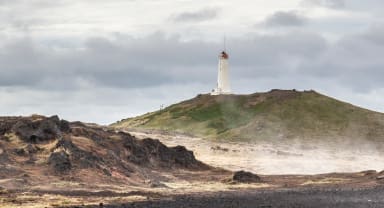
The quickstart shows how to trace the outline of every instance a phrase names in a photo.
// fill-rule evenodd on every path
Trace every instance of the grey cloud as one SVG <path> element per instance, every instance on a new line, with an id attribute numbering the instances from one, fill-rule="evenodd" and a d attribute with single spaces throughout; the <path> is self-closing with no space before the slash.
<path id="1" fill-rule="evenodd" d="M 384 25 L 380 25 L 382 26 L 376 26 L 372 28 L 367 32 L 361 35 L 360 36 L 361 39 L 368 41 L 372 44 L 375 45 L 379 46 L 383 46 L 384 44 Z"/>
<path id="2" fill-rule="evenodd" d="M 89 38 L 80 45 L 63 44 L 40 42 L 32 38 L 17 39 L 0 47 L 0 85 L 1 105 L 5 106 L 17 113 L 25 113 L 28 108 L 30 113 L 62 113 L 75 119 L 74 109 L 83 115 L 82 119 L 90 118 L 103 122 L 103 115 L 94 115 L 95 111 L 113 113 L 106 119 L 110 122 L 122 118 L 122 112 L 133 114 L 130 109 L 121 103 L 137 106 L 136 112 L 143 113 L 152 106 L 157 107 L 165 102 L 168 104 L 191 97 L 197 93 L 208 92 L 215 84 L 217 65 L 217 56 L 222 44 L 205 41 L 183 41 L 177 36 L 167 36 L 161 33 L 157 33 L 139 38 L 123 35 L 109 38 L 99 37 Z M 384 61 L 381 56 L 384 52 L 384 45 L 381 37 L 384 36 L 384 27 L 376 27 L 362 34 L 349 35 L 334 43 L 329 42 L 319 34 L 296 30 L 273 35 L 269 34 L 263 35 L 256 34 L 235 38 L 228 37 L 228 52 L 230 56 L 230 70 L 234 89 L 240 89 L 236 92 L 252 92 L 262 89 L 278 88 L 321 89 L 327 88 L 330 93 L 334 89 L 350 89 L 350 92 L 365 92 L 384 87 L 382 80 Z M 90 109 L 82 107 L 92 102 Z M 12 93 L 2 90 L 12 88 Z M 65 106 L 75 106 L 73 110 Z M 146 103 L 144 108 L 140 102 Z M 41 102 L 47 103 L 40 107 Z M 17 104 L 18 108 L 10 107 Z M 152 97 L 156 97 L 152 104 Z"/>
<path id="3" fill-rule="evenodd" d="M 44 57 L 37 53 L 31 41 L 27 39 L 24 39 L 19 41 L 9 43 L 4 46 L 0 49 L 3 51 L 0 57 L 0 70 L 1 74 L 0 79 L 0 86 L 21 85 L 27 85 L 31 86 L 38 82 L 39 78 L 35 73 L 40 73 L 44 71 L 40 70 L 34 72 L 33 69 L 40 68 L 39 59 Z"/>
<path id="4" fill-rule="evenodd" d="M 251 40 L 243 39 L 236 40 L 236 42 L 232 44 L 231 48 L 235 56 L 236 64 L 245 66 L 264 65 L 272 66 L 276 64 L 280 64 L 285 65 L 295 59 L 309 60 L 323 53 L 327 47 L 327 42 L 323 37 L 318 34 L 298 31 L 294 31 L 285 34 L 275 35 L 256 35 Z M 285 70 L 283 66 L 282 68 L 276 67 L 271 67 L 277 70 Z"/>
<path id="5" fill-rule="evenodd" d="M 0 0 L 0 6 L 11 5 L 17 4 L 22 2 L 22 0 Z"/>
<path id="6" fill-rule="evenodd" d="M 169 83 L 198 82 L 213 83 L 216 76 L 217 54 L 221 48 L 221 44 L 202 41 L 193 41 L 185 42 L 180 40 L 177 36 L 167 37 L 160 33 L 155 34 L 142 38 L 133 38 L 129 36 L 121 36 L 114 38 L 90 38 L 79 48 L 60 48 L 61 45 L 42 45 L 30 39 L 19 40 L 0 49 L 7 52 L 0 59 L 0 70 L 3 75 L 0 79 L 0 85 L 5 86 L 13 85 L 28 86 L 52 89 L 70 89 L 82 87 L 82 82 L 87 84 L 123 88 L 132 88 L 149 87 Z M 291 60 L 303 60 L 310 59 L 323 51 L 326 46 L 325 40 L 317 34 L 299 32 L 282 35 L 255 36 L 250 40 L 246 38 L 235 38 L 230 41 L 230 54 L 232 67 L 242 69 L 235 72 L 234 77 L 266 75 L 271 77 L 277 72 L 283 75 Z"/>
<path id="7" fill-rule="evenodd" d="M 206 40 L 215 38 L 218 30 L 234 31 L 233 37 L 228 33 L 227 46 L 230 57 L 230 70 L 232 86 L 236 93 L 252 92 L 277 88 L 316 89 L 330 95 L 337 90 L 340 95 L 348 94 L 350 102 L 359 103 L 364 106 L 378 106 L 382 109 L 384 86 L 382 79 L 384 63 L 384 26 L 379 25 L 363 33 L 353 34 L 356 30 L 360 31 L 371 22 L 377 23 L 382 21 L 383 0 L 350 0 L 346 1 L 334 0 L 305 0 L 302 4 L 307 6 L 337 9 L 343 9 L 343 16 L 339 18 L 332 15 L 328 18 L 308 19 L 300 13 L 290 12 L 278 12 L 268 17 L 264 23 L 272 28 L 261 27 L 257 34 L 248 34 L 253 17 L 239 10 L 228 16 L 220 15 L 220 9 L 212 8 L 177 13 L 170 17 L 163 11 L 152 10 L 151 17 L 140 16 L 141 20 L 151 19 L 159 17 L 155 24 L 160 24 L 168 34 L 158 33 L 146 35 L 157 27 L 146 21 L 131 25 L 128 21 L 134 21 L 139 17 L 125 12 L 125 7 L 134 8 L 139 1 L 131 4 L 124 0 L 107 1 L 103 0 L 86 0 L 82 1 L 66 0 L 0 0 L 0 107 L 0 115 L 29 114 L 33 113 L 58 114 L 71 120 L 81 119 L 87 121 L 108 122 L 158 109 L 160 104 L 170 104 L 209 91 L 215 86 L 217 73 L 217 56 L 222 48 L 221 40 L 214 42 Z M 339 40 L 329 41 L 319 33 L 309 31 L 317 31 L 337 38 L 342 34 L 347 34 Z M 361 93 L 371 98 L 364 103 L 353 95 Z M 147 1 L 139 7 L 151 6 L 157 1 Z M 175 31 L 188 36 L 168 35 Z M 229 9 L 226 3 L 218 6 L 224 9 Z M 86 9 L 82 15 L 78 16 L 77 12 Z M 191 6 L 201 3 L 189 1 Z M 220 17 L 225 19 L 217 22 L 213 21 Z M 181 23 L 190 23 L 185 29 Z M 127 30 L 133 33 L 129 35 L 124 34 Z M 316 25 L 316 21 L 322 21 L 320 25 Z M 118 30 L 120 35 L 113 35 Z"/>
<path id="8" fill-rule="evenodd" d="M 57 51 L 57 46 L 42 45 L 28 38 L 15 41 L 0 48 L 3 53 L 0 57 L 0 86 L 25 86 L 50 89 L 75 89 L 81 87 L 85 83 L 110 87 L 129 88 L 149 87 L 171 82 L 182 82 L 194 77 L 198 80 L 207 81 L 206 77 L 196 78 L 201 75 L 201 71 L 195 71 L 191 69 L 201 67 L 203 71 L 204 66 L 215 65 L 215 55 L 211 55 L 211 61 L 209 53 L 216 54 L 210 43 L 194 42 L 184 43 L 175 37 L 167 38 L 159 33 L 141 39 L 137 39 L 127 36 L 114 39 L 98 38 L 91 38 L 86 41 L 81 49 L 73 48 L 63 48 Z M 212 70 L 213 75 L 216 70 Z"/>
<path id="9" fill-rule="evenodd" d="M 306 24 L 308 20 L 305 16 L 301 15 L 296 12 L 292 11 L 279 11 L 267 17 L 262 24 L 268 27 L 293 27 L 302 26 Z"/>
<path id="10" fill-rule="evenodd" d="M 169 18 L 172 18 L 170 19 L 176 22 L 200 22 L 214 19 L 218 16 L 219 10 L 215 8 L 208 8 L 204 9 L 196 11 L 189 11 L 173 15 Z"/>
<path id="11" fill-rule="evenodd" d="M 31 28 L 52 25 L 61 21 L 62 24 L 63 20 L 59 20 L 54 18 L 57 14 L 61 13 L 57 10 L 63 9 L 67 4 L 66 0 L 49 1 L 51 0 L 32 0 L 34 1 L 26 0 L 0 0 L 0 28 L 3 28 L 4 30 L 16 32 L 29 32 Z M 48 14 L 52 18 L 46 18 Z"/>
<path id="12" fill-rule="evenodd" d="M 340 9 L 345 8 L 346 5 L 344 0 L 302 0 L 301 4 L 305 6 L 318 6 L 330 8 L 335 9 Z"/>
<path id="13" fill-rule="evenodd" d="M 16 86 L 59 91 L 79 89 L 86 87 L 101 87 L 127 89 L 149 88 L 158 86 L 183 83 L 188 84 L 199 83 L 213 86 L 216 78 L 217 56 L 222 43 L 202 41 L 182 41 L 178 36 L 166 36 L 160 32 L 145 37 L 135 38 L 125 35 L 120 35 L 113 38 L 104 38 L 100 37 L 88 38 L 82 45 L 75 47 L 41 43 L 31 38 L 19 39 L 0 47 L 2 53 L 0 57 L 0 87 Z M 236 38 L 228 38 L 228 50 L 230 57 L 231 73 L 234 79 L 257 79 L 283 77 L 290 77 L 294 80 L 296 76 L 323 79 L 331 79 L 345 86 L 356 87 L 362 90 L 370 90 L 376 87 L 384 87 L 380 79 L 383 75 L 381 69 L 384 63 L 380 54 L 384 54 L 384 45 L 381 33 L 384 34 L 384 30 L 377 28 L 360 35 L 348 36 L 335 43 L 330 43 L 319 34 L 296 30 L 285 33 L 272 35 L 253 35 Z"/>
<path id="14" fill-rule="evenodd" d="M 384 65 L 384 60 L 380 57 L 384 52 L 384 42 L 382 38 L 384 34 L 384 30 L 376 28 L 375 29 L 371 29 L 363 34 L 346 36 L 334 44 L 323 54 L 315 60 L 303 62 L 303 65 L 299 66 L 299 71 L 310 76 L 319 76 L 325 79 L 331 79 L 338 80 L 340 84 L 347 86 L 359 92 L 367 92 L 376 88 L 383 88 L 384 84 L 382 80 L 384 73 L 382 69 Z"/>
<path id="15" fill-rule="evenodd" d="M 5 6 L 13 6 L 19 4 L 29 5 L 28 6 L 28 7 L 32 6 L 41 7 L 53 7 L 64 5 L 62 4 L 66 3 L 66 0 L 57 0 L 53 1 L 49 0 L 12 0 L 0 0 L 0 5 Z"/>

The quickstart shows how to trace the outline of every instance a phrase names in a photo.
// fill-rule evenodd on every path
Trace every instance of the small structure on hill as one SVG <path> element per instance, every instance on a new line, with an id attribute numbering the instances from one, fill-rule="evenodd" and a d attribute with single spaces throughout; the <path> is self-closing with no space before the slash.
<path id="1" fill-rule="evenodd" d="M 217 86 L 216 88 L 212 90 L 211 95 L 231 94 L 231 89 L 229 79 L 229 66 L 228 61 L 229 57 L 225 50 L 221 52 L 219 56 L 218 75 Z"/>

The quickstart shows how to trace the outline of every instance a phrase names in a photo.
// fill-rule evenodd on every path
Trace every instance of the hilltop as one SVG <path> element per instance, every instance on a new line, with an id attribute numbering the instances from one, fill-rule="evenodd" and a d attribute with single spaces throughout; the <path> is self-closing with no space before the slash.
<path id="1" fill-rule="evenodd" d="M 194 98 L 170 106 L 160 111 L 153 112 L 137 117 L 125 119 L 113 124 L 114 128 L 129 130 L 156 130 L 182 133 L 211 139 L 243 141 L 278 140 L 291 139 L 314 140 L 319 138 L 325 140 L 359 139 L 374 141 L 382 141 L 384 137 L 384 114 L 361 108 L 332 98 L 313 91 L 279 90 L 271 90 L 270 92 L 245 95 L 224 95 L 214 96 L 207 94 L 201 94 Z"/>

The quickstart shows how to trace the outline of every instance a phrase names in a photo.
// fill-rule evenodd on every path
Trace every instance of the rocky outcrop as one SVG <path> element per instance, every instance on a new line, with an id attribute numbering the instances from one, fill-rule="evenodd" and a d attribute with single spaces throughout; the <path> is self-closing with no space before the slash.
<path id="1" fill-rule="evenodd" d="M 2 165 L 2 161 L 12 161 L 15 167 L 20 166 L 20 170 L 24 170 L 23 166 L 27 165 L 34 166 L 39 166 L 39 169 L 47 168 L 46 173 L 60 176 L 62 174 L 73 173 L 77 173 L 81 170 L 88 169 L 92 172 L 97 172 L 113 178 L 113 172 L 118 177 L 129 177 L 133 174 L 140 177 L 146 177 L 141 175 L 143 169 L 150 170 L 154 169 L 164 171 L 171 171 L 175 168 L 179 168 L 193 170 L 209 169 L 210 167 L 197 160 L 192 152 L 182 146 L 168 147 L 163 144 L 158 140 L 148 138 L 140 140 L 127 133 L 121 132 L 95 125 L 90 125 L 79 122 L 68 122 L 60 119 L 56 116 L 49 117 L 39 116 L 33 116 L 29 117 L 0 117 L 0 146 L 5 145 L 1 155 L 0 165 Z"/>
<path id="2" fill-rule="evenodd" d="M 64 173 L 70 171 L 71 167 L 72 167 L 69 155 L 64 151 L 58 151 L 60 152 L 55 152 L 50 155 L 48 163 L 56 173 Z"/>
<path id="3" fill-rule="evenodd" d="M 68 132 L 70 129 L 68 121 L 60 120 L 58 116 L 53 116 L 48 118 L 40 116 L 33 116 L 31 117 L 8 117 L 10 118 L 5 117 L 0 119 L 0 135 L 4 135 L 7 133 L 13 133 L 17 136 L 24 141 L 31 143 L 38 143 L 46 141 L 55 139 L 61 136 L 63 132 Z"/>
<path id="4" fill-rule="evenodd" d="M 238 172 L 234 172 L 231 178 L 225 179 L 222 181 L 224 182 L 232 184 L 243 183 L 258 183 L 262 182 L 261 178 L 257 175 L 250 172 L 242 171 L 236 171 Z"/>
<path id="5" fill-rule="evenodd" d="M 235 172 L 232 178 L 232 179 L 234 182 L 247 183 L 257 183 L 261 182 L 261 178 L 257 175 L 250 172 L 242 171 L 239 171 Z"/>
<path id="6" fill-rule="evenodd" d="M 33 144 L 27 144 L 26 146 L 22 148 L 18 148 L 14 150 L 15 153 L 20 156 L 26 156 L 34 154 L 40 151 L 42 151 L 40 150 L 42 149 L 37 146 Z"/>
<path id="7" fill-rule="evenodd" d="M 134 163 L 139 164 L 143 164 L 149 166 L 169 167 L 168 168 L 176 166 L 176 167 L 193 168 L 207 168 L 207 166 L 202 163 L 195 158 L 193 152 L 188 150 L 182 146 L 178 146 L 169 148 L 163 144 L 158 140 L 151 139 L 147 138 L 142 140 L 135 140 L 129 139 L 125 141 L 124 146 L 126 148 L 132 153 L 128 156 L 128 160 Z"/>
<path id="8" fill-rule="evenodd" d="M 105 161 L 104 161 L 103 157 L 97 155 L 90 151 L 83 150 L 78 147 L 74 144 L 73 143 L 69 137 L 67 137 L 59 140 L 53 150 L 54 151 L 60 149 L 58 150 L 63 150 L 70 153 L 70 159 L 76 167 L 81 168 L 99 168 L 105 165 Z"/>

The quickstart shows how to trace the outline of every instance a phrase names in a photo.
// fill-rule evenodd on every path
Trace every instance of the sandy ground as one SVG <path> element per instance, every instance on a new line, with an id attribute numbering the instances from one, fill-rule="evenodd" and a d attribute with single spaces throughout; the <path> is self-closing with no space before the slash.
<path id="1" fill-rule="evenodd" d="M 197 159 L 216 167 L 221 167 L 233 171 L 244 170 L 253 172 L 259 174 L 273 175 L 290 174 L 317 174 L 337 172 L 354 172 L 368 170 L 375 170 L 380 171 L 384 169 L 384 152 L 376 149 L 369 145 L 363 145 L 353 148 L 349 146 L 320 144 L 282 143 L 253 143 L 227 142 L 227 143 L 211 141 L 199 138 L 173 134 L 172 135 L 143 132 L 129 132 L 139 138 L 149 137 L 158 139 L 165 144 L 169 146 L 183 145 L 194 152 Z"/>
<path id="2" fill-rule="evenodd" d="M 212 207 L 216 208 L 225 207 L 247 208 L 252 207 L 343 207 L 384 207 L 384 181 L 376 179 L 383 174 L 371 171 L 356 173 L 344 174 L 302 175 L 277 175 L 271 176 L 261 175 L 262 182 L 253 184 L 227 184 L 216 180 L 208 181 L 206 177 L 212 177 L 217 174 L 209 175 L 203 172 L 179 172 L 179 180 L 164 182 L 165 187 L 152 188 L 148 187 L 133 187 L 124 185 L 92 184 L 80 184 L 65 182 L 59 187 L 46 189 L 36 187 L 28 189 L 3 191 L 0 190 L 0 207 L 29 207 L 33 208 L 44 207 L 138 207 L 176 208 L 181 207 L 194 207 L 199 208 Z"/>
<path id="3" fill-rule="evenodd" d="M 288 207 L 297 208 L 301 207 L 322 208 L 330 207 L 335 208 L 359 208 L 370 207 L 375 208 L 384 207 L 384 198 L 382 197 L 384 193 L 384 187 L 379 188 L 365 189 L 358 190 L 318 189 L 306 189 L 274 191 L 254 191 L 231 193 L 222 193 L 211 195 L 201 196 L 181 196 L 168 200 L 145 201 L 141 202 L 126 204 L 118 204 L 104 206 L 111 208 L 133 207 L 138 208 L 157 208 L 161 207 L 174 208 L 184 207 L 195 208 L 204 208 L 208 207 L 221 208 L 269 208 Z"/>

